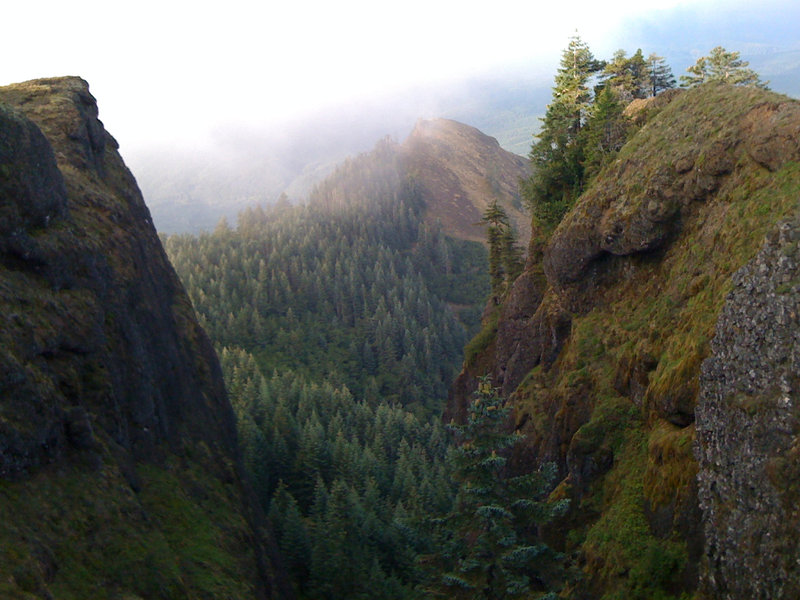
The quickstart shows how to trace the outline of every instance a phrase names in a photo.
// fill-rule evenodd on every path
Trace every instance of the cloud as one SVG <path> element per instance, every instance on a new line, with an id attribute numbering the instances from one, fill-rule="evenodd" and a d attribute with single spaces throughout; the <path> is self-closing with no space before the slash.
<path id="1" fill-rule="evenodd" d="M 278 122 L 321 106 L 345 102 L 350 98 L 387 94 L 416 82 L 455 81 L 470 74 L 496 70 L 511 63 L 552 76 L 567 39 L 576 29 L 600 56 L 620 47 L 613 42 L 619 23 L 655 10 L 665 10 L 690 3 L 678 0 L 549 3 L 544 6 L 531 0 L 496 0 L 491 3 L 462 0 L 411 0 L 389 3 L 361 0 L 308 0 L 257 2 L 238 0 L 214 3 L 142 0 L 127 4 L 88 0 L 39 2 L 16 2 L 4 8 L 4 21 L 9 24 L 0 40 L 0 53 L 15 60 L 4 62 L 0 83 L 53 75 L 74 74 L 87 78 L 100 102 L 101 116 L 123 145 L 161 138 L 199 139 L 219 123 Z M 715 0 L 701 3 L 716 6 Z"/>

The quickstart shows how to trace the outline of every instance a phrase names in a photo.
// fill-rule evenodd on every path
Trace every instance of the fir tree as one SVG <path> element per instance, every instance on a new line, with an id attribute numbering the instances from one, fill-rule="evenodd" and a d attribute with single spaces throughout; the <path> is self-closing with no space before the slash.
<path id="1" fill-rule="evenodd" d="M 665 58 L 652 53 L 647 58 L 650 95 L 655 96 L 660 92 L 665 90 L 674 88 L 677 84 L 671 68 L 666 62 Z"/>
<path id="2" fill-rule="evenodd" d="M 649 92 L 648 66 L 640 48 L 633 56 L 627 58 L 625 50 L 618 50 L 614 55 L 613 59 L 606 64 L 602 74 L 602 87 L 611 87 L 623 103 L 629 102 L 633 99 L 646 97 Z"/>
<path id="3" fill-rule="evenodd" d="M 690 66 L 687 70 L 688 75 L 681 76 L 681 86 L 690 88 L 709 82 L 720 82 L 735 85 L 754 85 L 761 88 L 766 88 L 768 82 L 762 82 L 758 73 L 748 67 L 749 63 L 740 59 L 740 53 L 735 51 L 727 51 L 720 45 L 711 50 L 708 56 L 701 56 L 694 65 Z"/>
<path id="4" fill-rule="evenodd" d="M 551 590 L 559 570 L 561 557 L 547 546 L 535 533 L 535 527 L 547 522 L 566 508 L 566 501 L 551 503 L 544 500 L 555 473 L 552 464 L 536 472 L 513 476 L 509 475 L 506 455 L 522 438 L 521 434 L 508 432 L 508 410 L 487 376 L 481 380 L 473 402 L 469 407 L 465 425 L 451 425 L 459 443 L 454 452 L 451 467 L 454 479 L 461 485 L 454 510 L 442 523 L 442 552 L 423 559 L 423 568 L 427 569 L 429 577 L 426 593 L 435 597 L 481 599 L 506 599 L 528 597 L 555 597 Z"/>
<path id="5" fill-rule="evenodd" d="M 604 67 L 604 63 L 596 60 L 587 45 L 576 35 L 571 38 L 567 48 L 563 52 L 559 70 L 556 74 L 552 100 L 542 120 L 542 127 L 529 155 L 532 162 L 533 175 L 522 183 L 522 195 L 539 223 L 547 228 L 555 227 L 582 190 L 584 182 L 583 151 L 578 135 L 589 112 L 592 98 L 589 83 L 592 76 Z"/>
<path id="6" fill-rule="evenodd" d="M 629 120 L 623 115 L 624 106 L 617 93 L 611 86 L 605 86 L 598 95 L 592 108 L 591 115 L 582 133 L 583 141 L 585 148 L 585 170 L 587 177 L 591 177 L 612 160 L 627 139 L 629 127 Z"/>
<path id="7" fill-rule="evenodd" d="M 522 269 L 521 251 L 516 244 L 516 236 L 505 211 L 494 198 L 484 212 L 482 220 L 487 226 L 487 239 L 489 247 L 489 269 L 490 283 L 493 296 L 497 302 L 520 273 Z"/>

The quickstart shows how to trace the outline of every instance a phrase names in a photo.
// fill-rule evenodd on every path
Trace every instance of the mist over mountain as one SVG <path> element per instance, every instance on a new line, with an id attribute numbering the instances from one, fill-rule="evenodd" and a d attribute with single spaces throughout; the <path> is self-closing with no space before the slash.
<path id="1" fill-rule="evenodd" d="M 406 138 L 419 118 L 443 117 L 467 123 L 497 138 L 503 148 L 521 155 L 527 154 L 540 112 L 549 93 L 548 78 L 519 78 L 510 73 L 484 79 L 411 89 L 399 94 L 350 103 L 316 113 L 276 128 L 230 128 L 218 130 L 206 147 L 163 147 L 131 152 L 129 159 L 146 198 L 158 230 L 167 233 L 211 230 L 222 215 L 234 222 L 238 212 L 247 206 L 258 203 L 273 203 L 285 192 L 293 202 L 301 200 L 345 158 L 371 149 L 377 140 L 388 136 L 400 141 Z"/>
<path id="2" fill-rule="evenodd" d="M 127 153 L 159 231 L 169 233 L 211 230 L 222 215 L 234 222 L 238 212 L 251 204 L 275 202 L 285 192 L 293 202 L 305 199 L 311 189 L 347 157 L 369 150 L 377 140 L 387 136 L 403 141 L 419 118 L 443 117 L 466 123 L 497 139 L 504 149 L 522 156 L 527 155 L 551 93 L 553 65 L 518 64 L 501 71 L 466 80 L 430 84 L 322 109 L 280 126 L 259 124 L 219 127 L 205 146 L 141 147 Z M 793 30 L 793 24 L 800 21 L 800 9 L 789 6 L 779 18 L 776 6 L 759 11 L 740 9 L 712 14 L 689 6 L 662 12 L 657 18 L 621 21 L 619 37 L 603 51 L 609 57 L 617 48 L 642 49 L 645 55 L 653 51 L 665 56 L 677 78 L 702 55 L 718 44 L 738 52 L 778 92 L 800 97 L 800 44 Z"/>

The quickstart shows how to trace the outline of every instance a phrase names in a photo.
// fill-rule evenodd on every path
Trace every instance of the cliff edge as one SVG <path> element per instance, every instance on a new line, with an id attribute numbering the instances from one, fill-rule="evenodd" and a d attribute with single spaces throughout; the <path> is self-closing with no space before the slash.
<path id="1" fill-rule="evenodd" d="M 0 596 L 12 598 L 245 598 L 282 596 L 283 590 L 240 475 L 235 425 L 216 356 L 161 246 L 136 183 L 117 151 L 118 145 L 99 120 L 96 102 L 83 79 L 69 77 L 33 81 L 0 88 L 0 389 L 0 510 L 7 516 L 0 525 Z"/>

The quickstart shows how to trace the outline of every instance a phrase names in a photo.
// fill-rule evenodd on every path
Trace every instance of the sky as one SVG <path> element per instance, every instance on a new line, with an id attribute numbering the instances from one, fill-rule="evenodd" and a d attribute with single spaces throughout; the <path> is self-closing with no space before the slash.
<path id="1" fill-rule="evenodd" d="M 533 0 L 409 0 L 390 2 L 371 0 L 314 0 L 197 2 L 140 0 L 126 3 L 86 0 L 13 2 L 3 8 L 5 29 L 0 37 L 0 85 L 46 76 L 79 75 L 88 81 L 100 107 L 100 118 L 125 149 L 179 140 L 198 143 L 215 128 L 253 123 L 267 125 L 299 118 L 313 110 L 371 96 L 389 95 L 411 85 L 451 81 L 505 69 L 528 69 L 529 76 L 552 80 L 561 51 L 576 30 L 598 56 L 608 56 L 619 46 L 631 22 L 657 23 L 661 17 L 691 4 L 694 10 L 717 11 L 747 4 L 744 0 L 633 0 L 537 2 Z"/>

